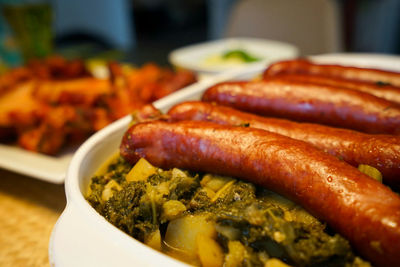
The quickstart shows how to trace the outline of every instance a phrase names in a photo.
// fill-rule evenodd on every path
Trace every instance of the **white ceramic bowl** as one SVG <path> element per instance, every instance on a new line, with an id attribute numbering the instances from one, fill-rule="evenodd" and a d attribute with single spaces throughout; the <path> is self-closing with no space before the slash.
<path id="1" fill-rule="evenodd" d="M 223 39 L 197 44 L 188 46 L 174 50 L 169 55 L 169 60 L 171 64 L 178 67 L 188 69 L 196 72 L 200 74 L 216 74 L 224 71 L 256 65 L 266 65 L 275 61 L 293 58 L 297 57 L 299 53 L 298 48 L 291 44 L 277 41 L 253 38 L 231 38 L 227 39 Z M 219 62 L 207 64 L 207 60 L 208 58 L 220 55 L 229 50 L 234 50 L 237 49 L 243 50 L 250 54 L 260 58 L 260 60 L 252 63 L 232 64 L 224 64 Z"/>
<path id="2" fill-rule="evenodd" d="M 100 166 L 112 155 L 118 150 L 121 138 L 128 126 L 131 118 L 127 116 L 103 129 L 94 135 L 81 146 L 73 157 L 68 170 L 65 185 L 67 200 L 67 206 L 55 226 L 50 240 L 49 251 L 50 262 L 52 266 L 88 266 L 186 266 L 185 264 L 156 251 L 135 240 L 109 223 L 91 207 L 84 197 L 91 177 Z M 218 75 L 211 79 L 201 81 L 154 103 L 155 106 L 165 112 L 173 105 L 182 101 L 199 99 L 204 90 L 217 82 L 234 79 L 248 79 L 262 71 L 265 66 L 254 66 L 243 70 L 237 70 Z M 400 57 L 381 57 L 374 55 L 368 59 L 368 55 L 340 55 L 313 57 L 317 61 L 328 63 L 347 63 L 351 61 L 356 65 L 368 67 L 378 65 L 383 68 L 400 71 L 400 66 L 394 66 L 395 63 L 400 64 Z M 349 58 L 353 57 L 354 61 Z"/>

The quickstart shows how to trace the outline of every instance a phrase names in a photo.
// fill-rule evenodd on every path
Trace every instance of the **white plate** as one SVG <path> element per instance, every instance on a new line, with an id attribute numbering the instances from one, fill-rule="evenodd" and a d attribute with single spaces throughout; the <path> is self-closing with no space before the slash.
<path id="1" fill-rule="evenodd" d="M 74 148 L 65 151 L 57 156 L 52 156 L 28 151 L 18 147 L 9 145 L 0 144 L 0 167 L 8 170 L 38 179 L 53 183 L 60 184 L 64 182 L 65 177 L 65 173 L 75 150 Z"/>
<path id="2" fill-rule="evenodd" d="M 336 64 L 353 66 L 382 69 L 391 71 L 395 71 L 400 72 L 400 56 L 387 55 L 379 54 L 355 53 L 337 53 L 333 54 L 328 54 L 309 57 L 314 61 L 321 64 Z"/>
<path id="3" fill-rule="evenodd" d="M 116 228 L 108 222 L 91 207 L 84 197 L 91 177 L 98 168 L 114 153 L 118 150 L 121 138 L 129 124 L 131 118 L 127 116 L 95 134 L 80 147 L 74 156 L 69 167 L 65 185 L 68 205 L 54 227 L 51 237 L 49 247 L 49 256 L 51 265 L 59 267 L 68 266 L 96 266 L 100 267 L 105 266 L 188 266 L 142 244 Z M 212 80 L 204 80 L 168 96 L 153 104 L 164 112 L 177 103 L 187 100 L 199 99 L 203 91 L 216 82 L 232 79 L 248 79 L 258 74 L 264 69 L 258 66 L 239 71 L 233 71 L 219 75 Z M 360 58 L 359 55 L 342 55 L 313 57 L 314 61 L 325 60 L 330 57 L 329 63 L 342 63 L 342 59 Z M 394 69 L 393 64 L 398 62 L 400 58 L 391 58 L 386 62 L 387 57 L 378 58 L 374 56 L 372 62 L 382 64 L 381 66 L 388 69 Z M 363 55 L 363 64 L 368 63 L 368 55 Z M 365 64 L 366 68 L 371 65 Z M 356 63 L 352 65 L 360 65 Z M 400 71 L 400 67 L 396 70 Z"/>
<path id="4" fill-rule="evenodd" d="M 185 47 L 172 51 L 169 56 L 169 61 L 175 66 L 191 70 L 203 74 L 215 74 L 224 71 L 231 70 L 234 68 L 239 68 L 244 66 L 260 64 L 264 66 L 272 62 L 285 59 L 294 58 L 298 56 L 298 49 L 294 46 L 290 44 L 276 41 L 252 38 L 230 38 L 197 44 Z M 233 50 L 238 49 L 243 50 L 260 59 L 261 60 L 253 63 L 231 64 L 207 64 L 207 59 L 211 57 L 221 55 L 228 50 Z"/>

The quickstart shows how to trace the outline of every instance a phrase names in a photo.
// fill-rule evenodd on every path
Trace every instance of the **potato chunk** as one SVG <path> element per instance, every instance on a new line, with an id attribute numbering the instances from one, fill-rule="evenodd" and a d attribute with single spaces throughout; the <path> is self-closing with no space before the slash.
<path id="1" fill-rule="evenodd" d="M 224 176 L 220 176 L 216 175 L 206 174 L 203 178 L 201 182 L 202 187 L 206 187 L 216 192 L 222 188 L 225 184 L 233 180 L 233 178 Z"/>
<path id="2" fill-rule="evenodd" d="M 276 258 L 272 258 L 268 260 L 264 266 L 265 267 L 289 267 L 291 266 L 286 264 L 280 260 Z"/>
<path id="3" fill-rule="evenodd" d="M 160 230 L 158 229 L 153 232 L 146 236 L 145 235 L 144 242 L 145 244 L 159 251 L 161 251 L 161 237 Z"/>
<path id="4" fill-rule="evenodd" d="M 186 209 L 185 205 L 181 202 L 177 200 L 170 200 L 166 202 L 165 202 L 162 207 L 162 218 L 168 221 L 176 218 L 182 214 Z"/>
<path id="5" fill-rule="evenodd" d="M 105 201 L 109 200 L 113 195 L 115 191 L 119 191 L 123 189 L 122 188 L 115 180 L 110 180 L 105 186 L 103 191 L 102 194 L 102 200 Z"/>
<path id="6" fill-rule="evenodd" d="M 213 222 L 207 219 L 209 215 L 205 214 L 198 215 L 188 215 L 184 217 L 179 218 L 172 221 L 168 225 L 165 237 L 165 242 L 171 247 L 182 250 L 193 256 L 197 255 L 196 254 L 196 237 L 200 234 L 212 238 L 216 237 L 216 231 Z"/>
<path id="7" fill-rule="evenodd" d="M 214 239 L 206 235 L 200 234 L 198 234 L 196 238 L 196 245 L 197 255 L 201 263 L 201 267 L 219 267 L 223 265 L 224 258 L 224 254 L 221 247 L 220 246 Z"/>
<path id="8" fill-rule="evenodd" d="M 228 267 L 237 267 L 242 266 L 242 263 L 244 259 L 245 253 L 245 247 L 238 241 L 229 241 L 228 244 L 228 248 L 229 252 L 225 257 L 225 266 Z"/>
<path id="9" fill-rule="evenodd" d="M 157 169 L 153 166 L 146 160 L 142 157 L 134 166 L 129 172 L 126 176 L 126 180 L 129 181 L 140 181 L 145 180 L 151 175 L 155 173 Z"/>

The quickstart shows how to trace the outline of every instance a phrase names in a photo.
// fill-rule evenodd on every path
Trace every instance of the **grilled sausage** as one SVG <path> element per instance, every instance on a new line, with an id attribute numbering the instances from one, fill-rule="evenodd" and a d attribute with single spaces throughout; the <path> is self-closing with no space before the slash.
<path id="1" fill-rule="evenodd" d="M 371 94 L 376 96 L 393 102 L 400 103 L 400 88 L 386 84 L 375 83 L 371 83 L 358 81 L 353 81 L 341 79 L 327 77 L 314 75 L 294 74 L 284 74 L 282 75 L 267 77 L 266 80 L 273 79 L 276 77 L 286 80 L 291 81 L 295 81 L 308 83 L 320 85 L 326 85 L 330 86 L 346 88 L 360 91 Z"/>
<path id="2" fill-rule="evenodd" d="M 240 82 L 227 82 L 218 84 L 208 89 L 203 96 L 203 101 L 214 102 L 261 115 L 285 118 L 301 121 L 325 124 L 342 128 L 347 128 L 369 133 L 394 134 L 400 134 L 400 106 L 393 102 L 388 101 L 363 92 L 342 88 L 327 86 L 314 85 L 303 83 L 275 79 L 270 81 Z"/>
<path id="3" fill-rule="evenodd" d="M 163 116 L 161 112 L 161 111 L 156 108 L 151 104 L 148 104 L 138 109 L 133 111 L 131 114 L 132 120 L 134 123 L 143 122 L 151 120 L 159 119 Z"/>
<path id="4" fill-rule="evenodd" d="M 330 127 L 317 124 L 303 123 L 298 123 L 282 119 L 263 117 L 252 114 L 239 111 L 228 107 L 196 101 L 177 104 L 168 111 L 169 119 L 173 121 L 191 120 L 206 121 L 229 125 L 244 125 L 249 124 L 250 127 L 258 128 L 283 135 L 309 143 L 328 153 L 341 159 L 354 166 L 361 164 L 366 164 L 377 168 L 383 175 L 385 183 L 395 186 L 400 186 L 400 137 L 391 135 L 372 135 L 350 130 Z"/>
<path id="5" fill-rule="evenodd" d="M 346 66 L 317 64 L 304 59 L 297 59 L 295 60 L 282 61 L 273 64 L 268 67 L 263 74 L 263 77 L 274 76 L 280 74 L 306 74 L 324 76 L 335 78 L 345 79 L 357 81 L 363 81 L 373 83 L 388 83 L 394 86 L 400 87 L 400 72 L 395 72 L 369 68 L 363 68 Z"/>
<path id="6" fill-rule="evenodd" d="M 133 125 L 124 135 L 120 148 L 121 155 L 132 164 L 142 156 L 155 166 L 166 168 L 174 167 L 239 177 L 258 184 L 285 196 L 301 205 L 318 218 L 326 222 L 334 229 L 348 239 L 355 248 L 367 259 L 378 266 L 400 266 L 400 258 L 398 254 L 400 250 L 400 197 L 385 186 L 342 161 L 304 142 L 260 129 L 221 125 L 209 122 L 191 121 L 172 122 L 155 121 Z"/>

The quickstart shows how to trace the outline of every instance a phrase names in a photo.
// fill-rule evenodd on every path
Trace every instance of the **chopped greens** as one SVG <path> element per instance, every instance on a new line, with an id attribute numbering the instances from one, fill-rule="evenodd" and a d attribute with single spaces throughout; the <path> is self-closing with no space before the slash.
<path id="1" fill-rule="evenodd" d="M 252 55 L 241 49 L 237 49 L 233 50 L 230 50 L 223 53 L 222 58 L 225 59 L 235 58 L 239 59 L 244 62 L 248 63 L 251 62 L 255 62 L 260 60 L 260 58 L 258 58 Z"/>
<path id="2" fill-rule="evenodd" d="M 151 247 L 181 260 L 197 266 L 287 266 L 286 264 L 294 266 L 371 266 L 354 254 L 347 240 L 337 234 L 330 233 L 325 224 L 320 222 L 298 205 L 272 192 L 249 183 L 229 177 L 210 174 L 192 173 L 178 169 L 164 170 L 154 167 L 142 158 L 133 168 L 123 158 L 119 157 L 111 161 L 105 171 L 93 177 L 88 192 L 87 199 L 94 208 L 111 223 L 128 234 Z M 143 173 L 147 173 L 149 177 L 143 177 Z"/>

